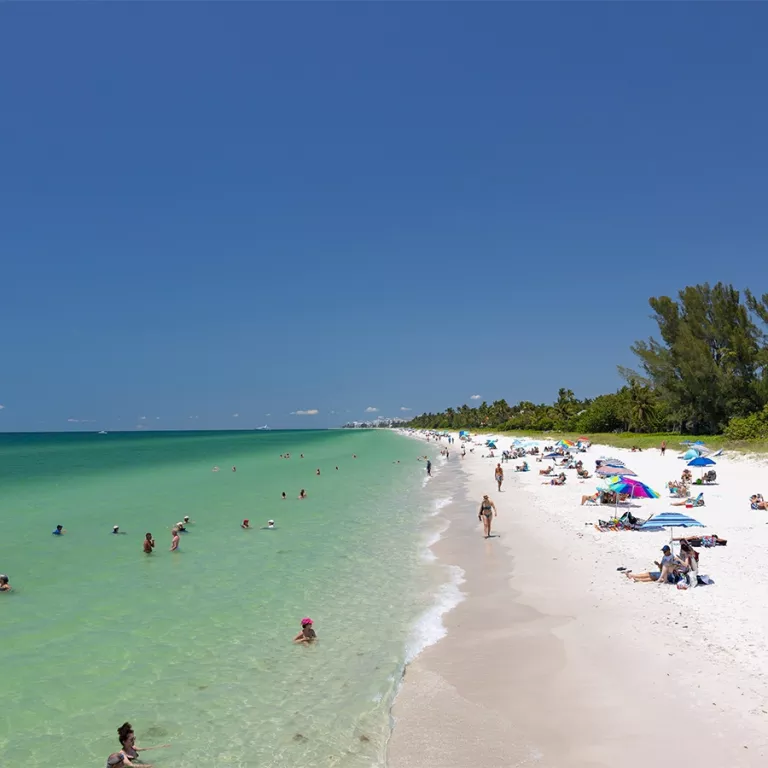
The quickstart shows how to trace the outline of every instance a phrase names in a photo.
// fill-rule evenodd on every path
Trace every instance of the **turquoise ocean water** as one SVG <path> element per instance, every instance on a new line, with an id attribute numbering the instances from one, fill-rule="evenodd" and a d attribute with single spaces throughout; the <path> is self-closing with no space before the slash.
<path id="1" fill-rule="evenodd" d="M 115 728 L 127 719 L 135 725 L 139 746 L 170 742 L 173 747 L 145 755 L 157 768 L 313 765 L 353 768 L 381 765 L 389 732 L 389 710 L 406 658 L 439 632 L 435 600 L 452 601 L 443 584 L 448 576 L 425 556 L 425 540 L 436 535 L 433 513 L 440 506 L 414 457 L 426 449 L 401 436 L 383 431 L 285 432 L 0 435 L 0 571 L 9 574 L 14 591 L 0 596 L 1 647 L 0 656 L 0 755 L 5 766 L 101 766 L 117 745 Z M 313 617 L 320 642 L 310 648 L 290 643 L 304 615 Z M 178 553 L 169 553 L 171 527 L 186 514 L 193 520 Z M 153 532 L 158 548 L 150 557 L 141 552 L 144 532 Z M 276 519 L 276 531 L 258 530 L 270 518 Z M 60 538 L 50 534 L 59 522 L 68 532 Z M 255 530 L 242 531 L 241 519 L 249 518 Z M 116 523 L 127 535 L 110 535 Z M 302 487 L 309 498 L 296 500 Z"/>

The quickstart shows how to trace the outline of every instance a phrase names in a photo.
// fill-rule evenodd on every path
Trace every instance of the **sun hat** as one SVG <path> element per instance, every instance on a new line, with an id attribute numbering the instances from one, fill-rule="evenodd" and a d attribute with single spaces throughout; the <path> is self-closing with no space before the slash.
<path id="1" fill-rule="evenodd" d="M 312 625 L 313 623 L 312 619 L 308 617 L 306 617 L 301 620 L 301 625 L 302 627 Z"/>
<path id="2" fill-rule="evenodd" d="M 664 545 L 661 549 L 661 551 L 670 551 L 670 549 L 669 545 Z"/>

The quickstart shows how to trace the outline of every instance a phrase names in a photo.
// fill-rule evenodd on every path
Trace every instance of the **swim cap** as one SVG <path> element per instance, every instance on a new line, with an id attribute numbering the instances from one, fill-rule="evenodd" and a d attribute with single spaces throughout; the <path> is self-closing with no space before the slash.
<path id="1" fill-rule="evenodd" d="M 314 624 L 311 618 L 306 617 L 301 620 L 301 625 L 302 627 Z"/>
<path id="2" fill-rule="evenodd" d="M 185 522 L 188 522 L 190 518 L 188 517 L 190 516 L 185 516 L 184 519 Z"/>
<path id="3" fill-rule="evenodd" d="M 268 523 L 269 524 L 273 525 L 274 524 L 274 520 L 269 520 Z"/>
<path id="4" fill-rule="evenodd" d="M 249 523 L 249 519 L 244 519 L 243 522 L 245 524 Z"/>
<path id="5" fill-rule="evenodd" d="M 8 576 L 4 574 L 0 574 L 0 582 L 4 582 L 2 583 L 8 582 L 9 578 Z"/>
<path id="6" fill-rule="evenodd" d="M 114 525 L 113 528 L 113 530 L 117 530 L 119 527 L 118 525 Z"/>
<path id="7" fill-rule="evenodd" d="M 183 526 L 183 524 L 181 521 L 176 524 L 178 528 Z"/>

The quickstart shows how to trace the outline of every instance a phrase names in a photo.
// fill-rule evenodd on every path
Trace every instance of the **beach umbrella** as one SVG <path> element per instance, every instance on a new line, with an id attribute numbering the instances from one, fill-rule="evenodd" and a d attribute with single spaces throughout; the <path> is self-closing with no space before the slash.
<path id="1" fill-rule="evenodd" d="M 546 459 L 553 458 L 558 458 L 562 457 L 562 454 L 554 453 L 549 453 L 542 457 Z"/>
<path id="2" fill-rule="evenodd" d="M 700 452 L 696 448 L 691 448 L 679 457 L 687 461 L 692 460 L 700 456 Z"/>
<path id="3" fill-rule="evenodd" d="M 620 468 L 602 465 L 595 470 L 595 473 L 604 477 L 617 476 L 635 476 L 638 474 L 625 467 Z"/>
<path id="4" fill-rule="evenodd" d="M 695 519 L 683 514 L 675 512 L 666 512 L 649 519 L 638 529 L 647 531 L 662 529 L 668 527 L 670 528 L 670 539 L 673 539 L 674 528 L 677 527 L 687 528 L 692 527 L 705 527 L 704 524 Z"/>
<path id="5" fill-rule="evenodd" d="M 608 488 L 618 494 L 628 494 L 633 498 L 649 498 L 653 499 L 660 498 L 659 494 L 643 482 L 627 477 L 619 477 L 611 480 Z"/>
<path id="6" fill-rule="evenodd" d="M 557 443 L 557 444 L 564 448 L 573 447 L 575 446 L 575 443 L 569 440 L 563 439 Z"/>
<path id="7" fill-rule="evenodd" d="M 688 462 L 688 466 L 698 467 L 702 467 L 711 466 L 715 465 L 716 463 L 713 459 L 701 456 L 695 458 Z"/>
<path id="8" fill-rule="evenodd" d="M 496 443 L 491 441 L 490 440 L 487 444 L 487 447 L 491 449 L 496 449 Z"/>

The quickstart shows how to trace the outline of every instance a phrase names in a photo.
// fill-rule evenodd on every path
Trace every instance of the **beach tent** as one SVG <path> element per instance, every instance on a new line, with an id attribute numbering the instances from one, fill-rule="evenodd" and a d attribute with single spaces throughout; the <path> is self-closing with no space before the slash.
<path id="1" fill-rule="evenodd" d="M 459 436 L 462 437 L 469 437 L 469 432 L 465 430 L 461 430 L 459 433 Z"/>
<path id="2" fill-rule="evenodd" d="M 496 443 L 491 441 L 488 441 L 486 444 L 487 447 L 491 449 L 496 449 Z"/>
<path id="3" fill-rule="evenodd" d="M 698 458 L 701 454 L 696 448 L 691 448 L 679 457 L 688 461 Z"/>

